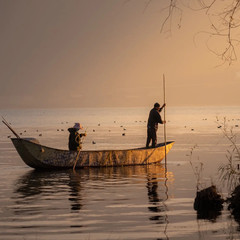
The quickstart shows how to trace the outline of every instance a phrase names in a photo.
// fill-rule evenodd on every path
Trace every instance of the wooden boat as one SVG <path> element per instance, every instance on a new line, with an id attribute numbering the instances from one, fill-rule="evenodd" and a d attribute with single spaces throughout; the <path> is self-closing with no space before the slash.
<path id="1" fill-rule="evenodd" d="M 153 163 L 157 163 L 161 161 L 165 156 L 165 143 L 160 143 L 154 148 L 141 148 L 122 150 L 112 150 L 90 151 L 81 151 L 77 163 L 76 167 L 98 167 L 117 166 L 140 165 L 149 164 Z M 23 138 L 11 138 L 12 141 L 17 151 L 24 162 L 29 166 L 36 169 L 51 169 L 72 168 L 75 162 L 77 155 L 77 151 L 72 151 L 56 149 L 41 145 L 36 139 L 30 138 L 27 139 Z M 172 147 L 174 143 L 173 141 L 166 143 L 166 153 L 168 153 Z"/>

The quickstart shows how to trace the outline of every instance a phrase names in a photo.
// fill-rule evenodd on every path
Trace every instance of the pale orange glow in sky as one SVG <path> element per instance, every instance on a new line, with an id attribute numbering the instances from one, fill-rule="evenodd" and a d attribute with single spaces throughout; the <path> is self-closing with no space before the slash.
<path id="1" fill-rule="evenodd" d="M 206 36 L 200 34 L 193 40 L 196 33 L 207 28 L 207 23 L 198 12 L 185 11 L 180 30 L 173 25 L 171 36 L 160 33 L 161 25 L 164 18 L 161 1 L 153 1 L 144 12 L 146 1 L 142 0 L 127 1 L 123 0 L 50 0 L 22 1 L 12 0 L 6 1 L 0 0 L 0 25 L 1 29 L 0 48 L 1 53 L 0 62 L 1 69 L 0 74 L 1 87 L 0 92 L 0 108 L 49 107 L 116 107 L 151 106 L 156 101 L 161 102 L 163 98 L 162 89 L 162 77 L 165 73 L 167 92 L 167 102 L 169 106 L 193 105 L 240 105 L 240 70 L 237 62 L 230 66 L 215 67 L 221 63 L 206 47 Z"/>

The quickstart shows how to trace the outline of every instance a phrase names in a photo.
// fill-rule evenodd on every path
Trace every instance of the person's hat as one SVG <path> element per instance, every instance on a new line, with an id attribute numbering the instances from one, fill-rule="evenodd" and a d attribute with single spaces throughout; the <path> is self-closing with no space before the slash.
<path id="1" fill-rule="evenodd" d="M 78 130 L 83 129 L 82 125 L 79 123 L 75 123 L 73 127 L 74 128 Z"/>
<path id="2" fill-rule="evenodd" d="M 154 107 L 160 107 L 160 104 L 158 102 L 154 104 Z"/>

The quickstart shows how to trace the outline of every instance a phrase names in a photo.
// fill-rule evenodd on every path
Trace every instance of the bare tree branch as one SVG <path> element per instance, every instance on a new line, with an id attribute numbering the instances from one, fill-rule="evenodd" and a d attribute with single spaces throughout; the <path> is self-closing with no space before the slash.
<path id="1" fill-rule="evenodd" d="M 153 0 L 148 0 L 148 2 L 147 2 L 143 11 L 144 13 L 148 7 L 152 1 Z"/>
<path id="2" fill-rule="evenodd" d="M 223 45 L 223 50 L 219 52 L 219 51 L 214 50 L 214 46 L 210 46 L 209 41 L 207 44 L 209 50 L 221 59 L 224 63 L 228 63 L 230 65 L 237 60 L 236 46 L 240 43 L 240 39 L 234 37 L 240 29 L 240 0 L 203 0 L 195 0 L 197 1 L 189 0 L 184 1 L 178 0 L 169 0 L 169 6 L 162 10 L 168 11 L 167 15 L 164 20 L 162 24 L 161 33 L 168 22 L 171 27 L 173 17 L 176 13 L 177 9 L 180 14 L 182 19 L 182 12 L 184 7 L 196 11 L 204 11 L 209 20 L 209 25 L 212 30 L 211 32 L 206 31 L 205 34 L 209 34 L 209 38 L 214 37 L 222 39 L 225 41 L 225 48 Z M 193 3 L 197 3 L 199 7 L 192 7 Z M 178 25 L 181 26 L 181 22 L 179 21 Z"/>
<path id="3" fill-rule="evenodd" d="M 181 28 L 184 7 L 193 11 L 203 11 L 208 19 L 209 23 L 210 31 L 203 31 L 200 33 L 204 33 L 208 35 L 210 40 L 214 37 L 217 43 L 219 39 L 225 42 L 222 46 L 222 50 L 214 50 L 216 44 L 210 44 L 210 41 L 207 41 L 206 45 L 209 50 L 223 61 L 223 64 L 227 63 L 230 65 L 234 62 L 238 60 L 236 51 L 236 47 L 240 42 L 240 0 L 163 0 L 166 2 L 168 1 L 168 5 L 162 9 L 161 14 L 165 12 L 166 14 L 161 26 L 160 32 L 163 33 L 165 28 L 168 23 L 170 28 L 164 32 L 171 32 L 171 28 L 174 20 L 177 24 L 178 28 Z M 146 0 L 146 3 L 143 12 L 148 8 L 152 1 L 153 0 Z M 124 0 L 124 4 L 130 1 L 132 0 Z M 178 20 L 175 18 L 178 17 Z"/>

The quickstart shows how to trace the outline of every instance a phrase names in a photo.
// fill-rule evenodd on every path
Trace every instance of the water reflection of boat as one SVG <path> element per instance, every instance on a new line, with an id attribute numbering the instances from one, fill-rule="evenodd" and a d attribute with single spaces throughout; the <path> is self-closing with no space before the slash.
<path id="1" fill-rule="evenodd" d="M 159 143 L 156 148 L 141 148 L 122 150 L 113 150 L 91 151 L 81 151 L 76 167 L 90 167 L 113 166 L 145 165 L 160 162 L 165 156 L 165 143 Z M 33 168 L 51 169 L 64 168 L 72 168 L 74 164 L 77 155 L 77 151 L 72 151 L 56 149 L 48 147 L 41 145 L 35 141 L 27 139 L 17 138 L 11 138 L 12 141 L 16 149 L 24 162 L 29 166 Z M 172 147 L 175 142 L 166 142 L 166 153 L 168 153 Z"/>
<path id="2" fill-rule="evenodd" d="M 159 197 L 159 185 L 164 185 L 164 169 L 162 165 L 135 166 L 118 168 L 93 168 L 79 169 L 75 172 L 71 170 L 57 171 L 43 171 L 31 170 L 18 179 L 17 178 L 16 187 L 14 193 L 14 198 L 19 206 L 31 206 L 40 201 L 51 199 L 51 204 L 55 202 L 62 203 L 62 198 L 68 198 L 72 212 L 81 210 L 84 205 L 83 197 L 86 191 L 87 183 L 92 182 L 108 182 L 112 179 L 122 181 L 123 178 L 128 179 L 129 181 L 134 183 L 137 178 L 141 182 L 146 183 L 146 176 L 147 178 L 147 184 L 149 203 L 149 211 L 157 213 L 165 210 L 159 205 L 163 200 L 163 196 Z M 15 212 L 29 214 L 30 212 L 24 207 L 15 208 Z M 158 217 L 153 217 L 149 220 L 157 220 Z M 64 208 L 66 208 L 65 204 Z"/>
<path id="3" fill-rule="evenodd" d="M 67 192 L 69 196 L 69 200 L 71 203 L 71 210 L 80 210 L 82 206 L 81 199 L 81 192 L 83 188 L 82 185 L 82 180 L 80 176 L 73 173 L 73 171 L 40 171 L 32 170 L 24 175 L 20 178 L 18 180 L 16 185 L 15 196 L 14 198 L 22 201 L 22 203 L 29 204 L 39 200 L 43 196 L 48 196 L 57 194 L 61 193 L 60 196 L 64 196 L 64 192 Z"/>

